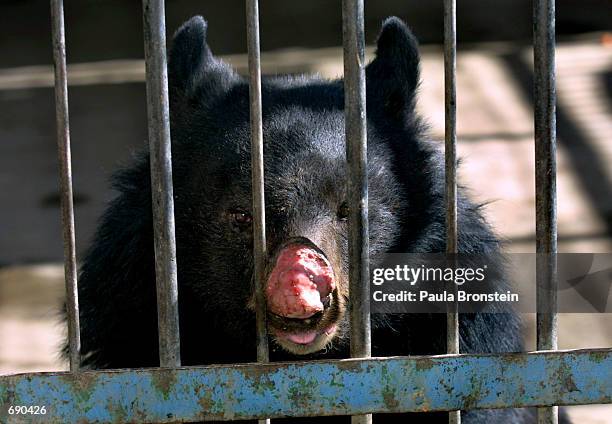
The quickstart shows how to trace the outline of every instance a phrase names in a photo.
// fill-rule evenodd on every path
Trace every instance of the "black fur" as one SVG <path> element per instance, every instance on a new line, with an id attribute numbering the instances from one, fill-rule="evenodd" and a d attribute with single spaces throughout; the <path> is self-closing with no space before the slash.
<path id="1" fill-rule="evenodd" d="M 252 234 L 233 227 L 227 211 L 251 209 L 248 82 L 213 56 L 206 42 L 206 22 L 195 16 L 177 31 L 171 51 L 169 69 L 171 96 L 172 148 L 176 212 L 182 364 L 187 365 L 254 361 L 255 357 L 254 315 L 246 306 L 252 294 Z M 439 152 L 428 142 L 424 127 L 413 108 L 419 79 L 419 53 L 416 39 L 402 21 L 394 17 L 384 21 L 375 59 L 367 67 L 367 93 L 371 255 L 381 252 L 445 252 L 443 160 Z M 330 239 L 346 272 L 347 226 L 336 218 L 337 207 L 345 200 L 346 178 L 342 81 L 329 81 L 308 76 L 279 76 L 262 80 L 268 244 L 271 252 L 290 236 L 304 236 L 316 242 Z M 83 364 L 93 368 L 145 367 L 158 365 L 153 243 L 148 156 L 144 153 L 130 168 L 117 173 L 113 185 L 120 192 L 104 215 L 94 241 L 81 267 L 79 292 L 81 309 Z M 373 315 L 373 356 L 444 353 L 446 317 L 442 314 Z M 460 324 L 462 352 L 509 352 L 522 350 L 519 318 L 513 313 L 497 314 L 462 314 Z M 459 191 L 459 250 L 466 253 L 499 252 L 499 243 L 475 206 Z M 464 423 L 534 423 L 532 410 L 494 410 L 464 412 Z M 349 356 L 345 329 L 327 350 L 306 358 L 339 358 Z M 446 422 L 446 414 L 417 414 L 409 422 Z M 272 349 L 273 360 L 301 360 L 279 348 Z M 378 415 L 376 422 L 406 420 L 406 416 Z M 346 417 L 318 419 L 346 423 Z"/>

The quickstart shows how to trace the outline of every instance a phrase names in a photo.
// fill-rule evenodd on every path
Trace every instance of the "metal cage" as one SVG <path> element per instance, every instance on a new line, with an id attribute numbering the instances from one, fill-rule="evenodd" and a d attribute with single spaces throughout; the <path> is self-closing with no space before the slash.
<path id="1" fill-rule="evenodd" d="M 447 315 L 447 355 L 380 358 L 371 358 L 370 332 L 366 155 L 366 122 L 363 0 L 343 0 L 343 27 L 347 156 L 349 171 L 350 230 L 349 234 L 351 353 L 353 359 L 269 364 L 263 291 L 260 284 L 257 289 L 257 363 L 180 368 L 177 279 L 165 33 L 164 0 L 143 0 L 146 79 L 154 223 L 160 368 L 95 371 L 79 371 L 80 351 L 77 274 L 72 188 L 63 7 L 63 0 L 51 0 L 57 127 L 71 372 L 20 374 L 0 377 L 0 417 L 11 423 L 26 419 L 7 414 L 11 405 L 46 405 L 46 414 L 27 416 L 27 422 L 54 423 L 111 422 L 115 423 L 180 422 L 207 420 L 266 419 L 291 416 L 353 415 L 353 423 L 369 423 L 373 412 L 397 412 L 448 411 L 451 424 L 461 422 L 459 410 L 537 406 L 539 423 L 557 423 L 557 405 L 612 403 L 612 349 L 557 351 L 555 301 L 555 260 L 538 269 L 537 351 L 531 353 L 471 355 L 459 354 L 458 311 L 451 308 Z M 556 254 L 556 218 L 555 51 L 554 0 L 533 0 L 534 62 L 537 253 Z M 250 86 L 255 274 L 257 281 L 262 281 L 266 253 L 258 0 L 246 0 Z M 445 128 L 447 231 L 447 253 L 457 253 L 456 141 L 456 0 L 444 0 Z"/>

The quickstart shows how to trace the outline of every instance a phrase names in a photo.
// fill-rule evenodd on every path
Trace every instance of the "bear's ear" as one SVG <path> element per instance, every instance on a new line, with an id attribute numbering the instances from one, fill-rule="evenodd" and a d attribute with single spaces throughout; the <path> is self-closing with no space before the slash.
<path id="1" fill-rule="evenodd" d="M 217 90 L 226 86 L 235 76 L 235 72 L 226 64 L 214 57 L 206 41 L 207 31 L 207 22 L 200 16 L 194 16 L 182 25 L 176 32 L 173 38 L 168 67 L 169 84 L 172 91 L 177 91 L 188 97 L 201 90 L 207 91 L 212 88 Z"/>
<path id="2" fill-rule="evenodd" d="M 390 17 L 385 20 L 377 40 L 376 58 L 366 67 L 367 105 L 368 113 L 382 113 L 387 117 L 402 119 L 414 109 L 415 94 L 419 81 L 419 71 L 420 57 L 418 47 L 418 41 L 403 21 L 396 17 Z"/>

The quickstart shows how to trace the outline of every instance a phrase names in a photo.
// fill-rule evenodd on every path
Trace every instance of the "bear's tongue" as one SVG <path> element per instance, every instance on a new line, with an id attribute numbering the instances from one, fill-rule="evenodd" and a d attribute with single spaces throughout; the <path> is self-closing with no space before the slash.
<path id="1" fill-rule="evenodd" d="M 331 266 L 323 256 L 312 248 L 302 245 L 291 245 L 284 248 L 279 254 L 274 267 L 267 281 L 266 290 L 268 307 L 273 314 L 289 318 L 306 319 L 324 310 L 322 300 L 330 294 L 335 288 L 335 283 Z M 309 332 L 304 334 L 304 339 L 317 337 L 315 332 L 313 336 Z"/>
<path id="2" fill-rule="evenodd" d="M 318 336 L 324 334 L 329 335 L 335 332 L 337 328 L 334 323 L 321 332 L 314 331 L 307 331 L 296 333 L 290 333 L 277 330 L 274 330 L 274 332 L 277 337 L 281 337 L 290 341 L 297 344 L 304 344 L 304 345 L 312 343 L 316 338 Z"/>
<path id="3" fill-rule="evenodd" d="M 307 344 L 312 343 L 317 336 L 319 334 L 315 331 L 311 331 L 302 333 L 294 334 L 285 334 L 284 336 L 289 340 L 297 344 Z"/>

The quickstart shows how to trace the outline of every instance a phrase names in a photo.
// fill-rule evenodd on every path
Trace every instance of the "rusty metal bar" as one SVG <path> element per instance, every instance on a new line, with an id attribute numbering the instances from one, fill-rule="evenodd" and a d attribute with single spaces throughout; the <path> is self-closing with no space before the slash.
<path id="1" fill-rule="evenodd" d="M 556 124 L 555 53 L 554 14 L 554 0 L 535 0 L 534 5 L 534 112 L 536 171 L 536 251 L 549 257 L 549 271 L 544 273 L 542 282 L 538 286 L 538 295 L 543 307 L 542 312 L 538 314 L 538 349 L 556 349 L 556 316 L 555 312 L 556 299 L 555 280 L 556 268 L 553 254 L 557 252 L 557 242 L 556 175 Z"/>
<path id="2" fill-rule="evenodd" d="M 349 235 L 349 264 L 351 331 L 351 357 L 369 357 L 371 353 L 370 329 L 369 285 L 368 195 L 367 172 L 367 149 L 364 56 L 363 0 L 343 0 L 344 75 L 345 97 L 345 131 L 348 167 Z"/>
<path id="3" fill-rule="evenodd" d="M 536 251 L 538 255 L 537 274 L 537 350 L 557 350 L 557 317 L 556 313 L 557 297 L 556 285 L 557 251 L 556 169 L 556 100 L 555 77 L 555 0 L 535 0 L 533 4 L 534 74 L 534 109 L 536 212 Z M 558 407 L 538 408 L 538 424 L 556 424 L 558 420 Z"/>
<path id="4" fill-rule="evenodd" d="M 253 195 L 253 231 L 254 277 L 256 308 L 256 327 L 257 361 L 261 363 L 269 363 L 269 352 L 266 317 L 267 313 L 264 289 L 265 273 L 265 267 L 267 256 L 265 214 L 264 169 L 263 150 L 262 108 L 261 91 L 261 75 L 258 0 L 246 0 L 247 32 L 249 76 L 250 116 L 251 142 L 252 189 Z M 259 424 L 270 424 L 270 419 L 259 420 Z"/>
<path id="5" fill-rule="evenodd" d="M 457 157 L 456 145 L 457 141 L 456 134 L 456 0 L 444 0 L 444 59 L 445 81 L 445 190 L 446 212 L 446 254 L 453 259 L 458 252 L 457 247 L 458 242 L 457 229 L 457 175 L 456 171 Z M 447 304 L 447 353 L 456 354 L 460 353 L 459 338 L 459 317 L 456 301 Z M 460 424 L 461 420 L 460 411 L 449 411 L 448 424 Z M 450 291 L 454 293 L 456 299 L 457 287 L 452 281 L 449 285 Z"/>
<path id="6" fill-rule="evenodd" d="M 346 153 L 348 165 L 348 176 L 349 232 L 349 264 L 350 298 L 349 302 L 350 314 L 350 346 L 351 358 L 366 358 L 371 356 L 371 336 L 369 290 L 369 243 L 368 210 L 367 151 L 367 139 L 364 40 L 364 21 L 363 0 L 343 0 L 343 39 Z M 372 421 L 372 415 L 352 416 L 352 424 L 366 424 Z"/>
<path id="7" fill-rule="evenodd" d="M 167 70 L 165 12 L 164 0 L 143 0 L 143 12 L 147 102 L 151 180 L 154 235 L 158 322 L 160 367 L 173 367 L 180 366 L 180 345 L 176 253 L 173 189 L 172 178 L 171 145 Z"/>
<path id="8" fill-rule="evenodd" d="M 260 55 L 259 32 L 258 0 L 247 0 L 247 25 L 249 72 L 251 147 L 253 202 L 254 264 L 255 291 L 256 295 L 257 347 L 257 361 L 262 362 L 269 362 L 267 329 L 266 324 L 266 308 L 263 284 L 265 277 L 265 263 L 267 255 L 265 224 L 264 168 L 263 157 L 263 144 Z"/>
<path id="9" fill-rule="evenodd" d="M 70 371 L 75 372 L 79 371 L 80 363 L 80 333 L 75 236 L 70 139 L 67 76 L 65 34 L 63 0 L 51 0 L 52 38 L 55 79 L 55 95 L 57 138 L 59 166 L 61 212 L 63 239 L 65 284 L 66 288 L 66 304 L 70 358 Z"/>
<path id="10" fill-rule="evenodd" d="M 404 357 L 282 363 L 232 365 L 170 369 L 119 370 L 98 372 L 29 374 L 0 377 L 0 422 L 22 422 L 23 416 L 7 416 L 8 405 L 47 405 L 46 415 L 29 415 L 28 423 L 99 423 L 190 422 L 208 420 L 242 420 L 266 417 L 277 418 L 281 417 L 437 411 L 536 406 L 556 404 L 563 405 L 612 403 L 612 349 L 559 351 L 495 355 L 446 355 L 430 357 Z"/>
<path id="11" fill-rule="evenodd" d="M 446 254 L 453 255 L 457 253 L 457 184 L 456 165 L 457 161 L 456 144 L 456 36 L 455 15 L 456 9 L 455 0 L 445 0 L 444 23 L 445 28 L 444 39 L 445 96 L 445 190 L 446 212 Z M 448 322 L 447 343 L 448 353 L 459 353 L 458 319 L 456 311 L 448 314 Z"/>

